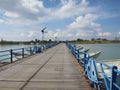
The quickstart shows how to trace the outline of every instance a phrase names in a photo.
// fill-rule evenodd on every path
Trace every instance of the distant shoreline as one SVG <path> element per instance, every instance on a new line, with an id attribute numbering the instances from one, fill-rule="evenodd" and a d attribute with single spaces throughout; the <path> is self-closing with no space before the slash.
<path id="1" fill-rule="evenodd" d="M 79 44 L 111 44 L 116 43 L 117 44 L 118 43 L 119 45 L 120 41 L 113 41 L 115 40 L 107 41 L 98 40 L 94 41 L 85 40 L 83 41 L 69 41 L 70 43 Z"/>

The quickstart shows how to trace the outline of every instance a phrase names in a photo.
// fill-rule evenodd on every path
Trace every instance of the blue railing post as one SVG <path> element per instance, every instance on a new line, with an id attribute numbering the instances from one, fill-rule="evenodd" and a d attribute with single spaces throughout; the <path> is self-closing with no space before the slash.
<path id="1" fill-rule="evenodd" d="M 80 52 L 78 48 L 77 52 L 78 56 L 78 64 L 80 61 Z"/>
<path id="2" fill-rule="evenodd" d="M 22 48 L 22 58 L 24 58 L 24 48 Z"/>
<path id="3" fill-rule="evenodd" d="M 10 61 L 12 64 L 13 60 L 13 50 L 11 48 L 10 53 Z"/>
<path id="4" fill-rule="evenodd" d="M 32 47 L 30 47 L 30 57 L 32 54 Z"/>
<path id="5" fill-rule="evenodd" d="M 118 68 L 115 66 L 112 67 L 111 76 L 111 81 L 110 90 L 116 90 L 116 88 L 113 83 L 116 83 L 117 72 L 116 72 L 113 70 Z"/>
<path id="6" fill-rule="evenodd" d="M 88 53 L 84 52 L 84 71 L 86 66 L 86 64 L 87 54 Z"/>

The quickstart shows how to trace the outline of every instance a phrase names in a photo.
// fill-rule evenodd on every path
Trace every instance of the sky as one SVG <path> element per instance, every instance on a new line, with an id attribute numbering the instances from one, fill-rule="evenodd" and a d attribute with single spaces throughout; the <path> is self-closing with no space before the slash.
<path id="1" fill-rule="evenodd" d="M 0 38 L 3 38 L 4 40 L 17 41 L 24 41 L 29 40 L 42 39 L 42 35 L 41 31 L 44 27 L 48 27 L 45 29 L 46 33 L 44 35 L 44 39 L 47 40 L 51 39 L 54 40 L 56 36 L 58 40 L 72 40 L 80 38 L 83 39 L 100 38 L 113 39 L 117 36 L 120 36 L 120 0 L 0 0 Z"/>

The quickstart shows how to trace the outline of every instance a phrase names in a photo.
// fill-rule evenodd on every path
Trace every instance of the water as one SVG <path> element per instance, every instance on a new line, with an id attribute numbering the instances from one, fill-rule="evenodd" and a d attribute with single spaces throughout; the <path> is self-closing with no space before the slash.
<path id="1" fill-rule="evenodd" d="M 4 51 L 6 52 L 0 52 L 0 62 L 10 62 L 10 51 L 7 51 L 5 50 L 15 49 L 29 47 L 33 46 L 32 45 L 28 45 L 20 44 L 18 45 L 0 45 L 0 51 Z M 16 60 L 15 56 L 13 59 L 14 60 Z M 3 57 L 3 55 L 4 55 L 4 56 Z"/>
<path id="2" fill-rule="evenodd" d="M 90 49 L 90 52 L 101 51 L 101 53 L 97 60 L 101 60 L 99 61 L 104 60 L 115 60 L 120 59 L 120 44 L 79 44 L 82 46 L 86 48 Z"/>
<path id="3" fill-rule="evenodd" d="M 7 50 L 20 48 L 31 47 L 31 45 L 17 44 L 19 45 L 0 45 L 0 51 Z"/>

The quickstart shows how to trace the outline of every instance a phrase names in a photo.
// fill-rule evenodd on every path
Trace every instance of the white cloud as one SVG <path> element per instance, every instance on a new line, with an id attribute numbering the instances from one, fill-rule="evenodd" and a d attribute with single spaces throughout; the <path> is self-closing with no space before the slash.
<path id="1" fill-rule="evenodd" d="M 34 12 L 39 12 L 41 10 L 39 9 L 44 9 L 43 2 L 42 1 L 34 0 L 21 0 L 22 5 L 23 7 L 28 9 Z"/>
<path id="2" fill-rule="evenodd" d="M 0 19 L 0 24 L 5 22 L 4 21 L 3 19 Z"/>
<path id="3" fill-rule="evenodd" d="M 50 31 L 46 34 L 45 35 L 46 39 L 57 37 L 60 37 L 65 40 L 66 39 L 84 38 L 85 37 L 90 38 L 88 37 L 100 36 L 102 35 L 107 36 L 112 35 L 108 32 L 100 33 L 102 32 L 101 25 L 95 21 L 98 20 L 100 15 L 95 14 L 91 14 L 91 13 L 96 11 L 96 9 L 97 8 L 88 6 L 89 4 L 88 0 L 81 0 L 79 3 L 78 0 L 61 0 L 61 4 L 58 7 L 54 8 L 46 8 L 41 0 L 14 0 L 14 2 L 11 0 L 1 0 L 0 7 L 0 11 L 4 16 L 5 20 L 1 19 L 0 18 L 0 23 L 11 24 L 9 25 L 18 26 L 20 25 L 23 26 L 23 27 L 27 25 L 29 27 L 28 30 L 33 24 L 33 26 L 37 24 L 38 25 L 43 24 L 43 26 L 45 22 L 50 23 L 52 20 L 52 22 L 56 20 L 74 19 L 75 19 L 74 21 L 68 24 L 64 30 L 48 30 Z M 35 32 L 33 31 L 31 31 L 27 34 L 23 32 L 19 35 L 22 37 L 31 38 L 35 36 Z M 50 1 L 54 1 L 56 0 L 52 0 Z M 35 29 L 34 27 L 33 29 Z"/>
<path id="4" fill-rule="evenodd" d="M 103 37 L 107 37 L 111 35 L 111 33 L 109 32 L 100 32 L 99 31 L 98 36 Z"/>
<path id="5" fill-rule="evenodd" d="M 24 37 L 24 33 L 22 33 L 24 32 L 20 33 L 20 37 Z"/>
<path id="6" fill-rule="evenodd" d="M 87 14 L 84 16 L 80 16 L 76 18 L 74 22 L 69 25 L 69 27 L 73 29 L 82 28 L 95 28 L 95 29 L 100 27 L 100 24 L 98 24 L 94 22 L 97 18 L 97 16 L 93 14 Z"/>
<path id="7" fill-rule="evenodd" d="M 28 35 L 29 39 L 30 38 L 34 36 L 34 32 L 32 31 L 30 31 Z"/>
<path id="8" fill-rule="evenodd" d="M 20 16 L 16 13 L 14 13 L 6 11 L 4 15 L 8 17 L 11 17 L 16 18 Z"/>
<path id="9" fill-rule="evenodd" d="M 59 19 L 69 18 L 80 14 L 83 14 L 92 10 L 92 9 L 87 7 L 88 3 L 86 0 L 81 0 L 81 3 L 77 3 L 77 1 L 75 0 L 61 0 L 62 6 L 53 13 L 53 14 L 55 17 L 59 17 Z"/>
<path id="10" fill-rule="evenodd" d="M 0 4 L 0 10 L 2 10 L 3 11 L 5 16 L 9 17 L 10 18 L 15 18 L 13 19 L 12 20 L 14 25 L 16 22 L 16 26 L 17 24 L 19 25 L 23 24 L 24 25 L 29 25 L 35 23 L 42 23 L 47 22 L 51 20 L 62 19 L 74 17 L 74 16 L 88 12 L 94 10 L 92 9 L 87 7 L 88 3 L 86 0 L 81 0 L 80 4 L 79 2 L 78 4 L 76 0 L 61 0 L 61 4 L 62 3 L 60 7 L 54 8 L 50 9 L 52 8 L 45 8 L 44 4 L 43 6 L 43 1 L 35 0 L 14 0 L 14 2 L 13 2 L 10 0 L 2 0 Z M 10 22 L 11 22 L 9 18 L 8 20 Z M 23 23 L 23 22 L 25 21 L 27 23 Z M 5 4 L 8 3 L 10 4 Z M 14 4 L 14 8 L 13 6 Z"/>
<path id="11" fill-rule="evenodd" d="M 117 33 L 120 35 L 120 32 Z"/>
<path id="12" fill-rule="evenodd" d="M 69 28 L 68 33 L 73 33 L 74 35 L 74 37 L 79 38 L 89 38 L 96 37 L 99 31 L 100 32 L 101 31 L 101 27 L 100 24 L 96 23 L 96 20 L 100 17 L 96 17 L 98 16 L 94 14 L 88 14 L 90 13 L 83 15 L 77 17 L 68 27 Z"/>

